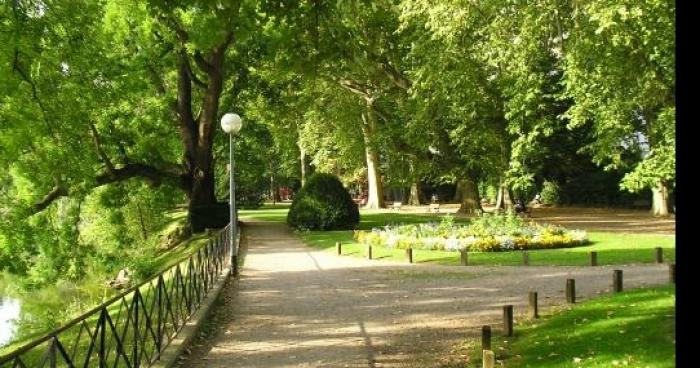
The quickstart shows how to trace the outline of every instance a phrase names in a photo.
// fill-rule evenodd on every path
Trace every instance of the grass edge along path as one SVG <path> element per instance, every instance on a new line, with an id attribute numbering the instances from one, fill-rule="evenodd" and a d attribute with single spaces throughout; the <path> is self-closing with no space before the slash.
<path id="1" fill-rule="evenodd" d="M 597 297 L 570 307 L 557 307 L 537 320 L 516 316 L 513 337 L 503 337 L 499 323 L 492 327 L 492 350 L 503 366 L 515 368 L 524 367 L 552 368 L 557 367 L 634 367 L 667 368 L 675 367 L 675 285 L 643 288 Z M 467 341 L 464 345 L 472 358 L 468 367 L 482 367 L 481 341 L 480 337 Z"/>
<path id="2" fill-rule="evenodd" d="M 662 247 L 664 261 L 675 262 L 675 236 L 660 234 L 634 234 L 587 231 L 592 244 L 578 247 L 528 251 L 529 264 L 535 266 L 551 265 L 568 266 L 585 266 L 590 264 L 590 251 L 597 251 L 597 264 L 604 265 L 643 263 L 652 263 L 656 261 L 655 247 Z M 336 242 L 341 242 L 343 255 L 366 257 L 367 246 L 356 242 L 351 231 L 296 231 L 300 238 L 309 246 L 334 252 Z M 416 214 L 369 210 L 361 210 L 361 220 L 359 228 L 363 230 L 370 230 L 375 227 L 401 223 L 420 223 L 441 221 L 439 216 L 428 214 Z M 523 251 L 510 251 L 508 252 L 469 252 L 469 265 L 523 265 Z M 289 205 L 267 205 L 260 209 L 254 210 L 241 210 L 240 215 L 242 219 L 285 223 Z M 413 259 L 414 263 L 428 263 L 446 265 L 460 265 L 460 254 L 456 252 L 424 250 L 413 249 Z M 373 259 L 405 262 L 404 249 L 392 249 L 384 247 L 373 247 Z M 466 223 L 467 219 L 455 217 L 455 222 Z"/>

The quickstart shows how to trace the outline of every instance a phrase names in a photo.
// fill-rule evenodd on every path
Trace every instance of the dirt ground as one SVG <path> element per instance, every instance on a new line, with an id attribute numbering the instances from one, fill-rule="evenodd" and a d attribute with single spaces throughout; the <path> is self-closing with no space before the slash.
<path id="1" fill-rule="evenodd" d="M 180 367 L 462 367 L 469 359 L 465 349 L 454 349 L 468 336 L 478 336 L 482 324 L 492 324 L 495 338 L 500 339 L 502 305 L 514 304 L 516 324 L 526 310 L 528 290 L 539 292 L 541 308 L 564 305 L 566 278 L 575 278 L 577 299 L 582 300 L 610 291 L 613 267 L 552 267 L 442 266 L 407 264 L 339 256 L 307 247 L 282 224 L 248 222 L 243 231 L 247 252 L 240 279 L 230 282 L 222 292 L 223 303 L 213 310 L 208 334 L 194 341 L 190 354 L 181 357 Z M 665 264 L 614 266 L 624 271 L 625 288 L 668 283 L 668 269 Z M 548 212 L 550 218 L 558 217 Z"/>
<path id="2" fill-rule="evenodd" d="M 644 233 L 675 234 L 675 214 L 665 218 L 651 216 L 648 210 L 613 209 L 607 208 L 546 207 L 537 207 L 532 209 L 532 220 L 551 223 L 561 225 L 571 229 L 633 233 Z M 429 214 L 429 206 L 402 206 L 400 212 Z M 440 213 L 447 213 L 456 214 L 459 204 L 440 204 Z M 485 212 L 492 212 L 496 208 L 489 206 L 484 206 Z M 384 210 L 390 212 L 393 210 Z"/>

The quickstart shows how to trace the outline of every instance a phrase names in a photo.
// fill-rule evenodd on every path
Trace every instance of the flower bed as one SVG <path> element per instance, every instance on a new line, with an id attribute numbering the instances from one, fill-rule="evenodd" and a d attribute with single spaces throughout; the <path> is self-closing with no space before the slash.
<path id="1" fill-rule="evenodd" d="M 502 251 L 532 249 L 548 249 L 579 246 L 587 243 L 587 232 L 580 230 L 568 230 L 560 226 L 548 225 L 541 225 L 533 222 L 525 223 L 519 216 L 509 215 L 489 215 L 475 219 L 468 225 L 455 225 L 453 217 L 448 215 L 442 218 L 441 223 L 435 223 L 389 226 L 381 228 L 375 228 L 370 231 L 355 231 L 354 237 L 358 242 L 374 246 L 385 246 L 391 248 L 405 249 L 409 248 L 431 250 L 458 251 L 464 250 L 471 251 Z"/>

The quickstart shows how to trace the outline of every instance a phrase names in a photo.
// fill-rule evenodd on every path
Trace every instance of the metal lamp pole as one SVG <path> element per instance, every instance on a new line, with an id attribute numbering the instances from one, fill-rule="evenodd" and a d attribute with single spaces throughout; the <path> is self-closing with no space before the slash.
<path id="1" fill-rule="evenodd" d="M 236 243 L 237 225 L 237 218 L 235 204 L 234 157 L 234 135 L 241 129 L 242 123 L 240 116 L 234 113 L 227 113 L 222 117 L 221 122 L 222 129 L 229 135 L 229 168 L 230 174 L 229 181 L 230 191 L 229 195 L 230 241 L 231 253 L 230 257 L 231 265 L 231 273 L 234 277 L 238 275 L 237 257 L 238 251 L 238 244 Z"/>

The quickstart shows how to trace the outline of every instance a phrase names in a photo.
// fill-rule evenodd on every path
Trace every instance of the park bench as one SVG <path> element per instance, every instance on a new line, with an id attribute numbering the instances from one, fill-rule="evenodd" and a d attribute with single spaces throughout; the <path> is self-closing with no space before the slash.
<path id="1" fill-rule="evenodd" d="M 429 211 L 432 212 L 439 213 L 439 209 L 440 205 L 439 203 L 431 203 L 429 207 Z"/>
<path id="2" fill-rule="evenodd" d="M 651 204 L 649 200 L 647 199 L 636 199 L 638 200 L 634 200 L 632 204 L 632 207 L 637 208 L 644 208 L 646 209 L 650 208 Z"/>
<path id="3" fill-rule="evenodd" d="M 397 211 L 401 211 L 400 210 L 402 206 L 402 202 L 400 202 L 396 201 L 398 202 L 393 202 L 392 206 L 392 210 L 393 209 Z"/>

